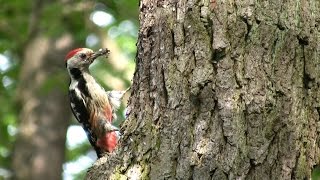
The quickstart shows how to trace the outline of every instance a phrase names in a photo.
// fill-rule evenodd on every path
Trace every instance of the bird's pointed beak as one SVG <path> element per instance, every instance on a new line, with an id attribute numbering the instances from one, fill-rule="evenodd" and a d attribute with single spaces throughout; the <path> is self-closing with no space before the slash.
<path id="1" fill-rule="evenodd" d="M 101 56 L 106 56 L 107 57 L 110 51 L 111 50 L 109 50 L 106 48 L 102 49 L 97 50 L 99 51 L 94 52 L 91 54 L 89 59 L 91 63 L 97 58 Z"/>

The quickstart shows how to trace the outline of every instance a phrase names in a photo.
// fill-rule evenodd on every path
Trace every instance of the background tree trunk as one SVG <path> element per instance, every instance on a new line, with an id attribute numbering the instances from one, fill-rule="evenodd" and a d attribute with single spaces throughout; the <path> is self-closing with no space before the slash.
<path id="1" fill-rule="evenodd" d="M 68 115 L 70 114 L 67 95 L 67 78 L 63 61 L 66 51 L 71 48 L 72 37 L 68 35 L 63 36 L 59 39 L 52 39 L 45 36 L 42 31 L 39 31 L 40 27 L 41 12 L 44 6 L 42 1 L 35 2 L 30 19 L 29 29 L 30 35 L 23 51 L 23 60 L 20 74 L 18 92 L 18 100 L 21 105 L 19 129 L 12 158 L 13 162 L 14 179 L 29 179 L 38 180 L 49 179 L 55 180 L 62 179 L 62 165 L 64 161 L 65 153 L 65 145 L 66 133 L 70 118 Z"/>
<path id="2" fill-rule="evenodd" d="M 24 61 L 22 67 L 20 76 L 19 99 L 22 106 L 20 117 L 19 133 L 15 145 L 13 156 L 13 165 L 14 175 L 16 179 L 53 179 L 57 180 L 62 178 L 62 166 L 64 159 L 66 133 L 70 118 L 70 114 L 66 90 L 68 85 L 63 84 L 67 82 L 64 72 L 63 62 L 65 51 L 54 49 L 54 41 L 40 35 L 35 37 L 31 41 L 27 46 L 24 53 Z M 52 83 L 65 78 L 65 82 Z M 50 86 L 50 84 L 59 85 L 55 87 Z"/>
<path id="3" fill-rule="evenodd" d="M 319 1 L 291 1 L 248 1 L 182 0 L 178 1 L 170 0 L 156 1 L 140 0 L 140 27 L 136 70 L 133 81 L 132 92 L 128 108 L 128 119 L 123 127 L 124 133 L 117 153 L 100 159 L 91 169 L 88 174 L 87 179 L 104 179 L 110 176 L 117 178 L 126 176 L 130 178 L 172 179 L 310 179 L 312 169 L 319 161 L 319 130 L 320 96 L 318 88 L 320 84 L 319 69 L 320 34 L 319 27 L 320 9 Z"/>

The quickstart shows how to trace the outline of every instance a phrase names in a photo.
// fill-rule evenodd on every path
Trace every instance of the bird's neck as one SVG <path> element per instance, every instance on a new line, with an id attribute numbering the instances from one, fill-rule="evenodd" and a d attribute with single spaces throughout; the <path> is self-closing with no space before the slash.
<path id="1" fill-rule="evenodd" d="M 71 80 L 77 80 L 84 79 L 84 77 L 89 75 L 90 77 L 91 75 L 89 71 L 88 68 L 83 69 L 77 68 L 68 68 L 69 73 Z"/>
<path id="2" fill-rule="evenodd" d="M 97 82 L 95 80 L 88 69 L 71 68 L 70 67 L 69 72 L 71 80 L 71 82 L 77 82 L 81 81 L 87 83 L 93 83 Z"/>
<path id="3" fill-rule="evenodd" d="M 77 88 L 81 91 L 88 91 L 91 84 L 97 84 L 95 80 L 88 69 L 71 68 L 69 69 L 68 69 L 70 76 L 70 78 L 71 80 L 69 89 L 73 89 Z"/>

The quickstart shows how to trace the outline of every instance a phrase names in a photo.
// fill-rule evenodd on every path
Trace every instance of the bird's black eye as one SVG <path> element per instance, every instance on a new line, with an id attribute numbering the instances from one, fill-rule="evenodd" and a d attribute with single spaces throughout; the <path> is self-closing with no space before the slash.
<path id="1" fill-rule="evenodd" d="M 78 56 L 81 58 L 84 59 L 88 56 L 86 54 L 82 53 Z"/>

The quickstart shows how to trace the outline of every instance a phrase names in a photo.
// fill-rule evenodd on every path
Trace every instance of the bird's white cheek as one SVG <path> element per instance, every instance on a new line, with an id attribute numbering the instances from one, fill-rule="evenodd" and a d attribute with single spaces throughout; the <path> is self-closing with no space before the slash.
<path id="1" fill-rule="evenodd" d="M 70 59 L 67 61 L 68 67 L 78 67 L 79 66 L 79 62 L 74 58 Z"/>

